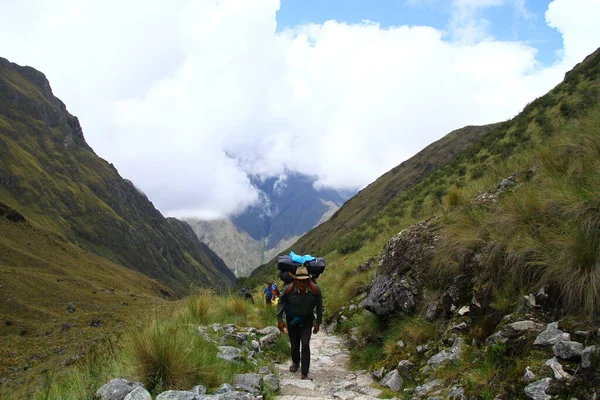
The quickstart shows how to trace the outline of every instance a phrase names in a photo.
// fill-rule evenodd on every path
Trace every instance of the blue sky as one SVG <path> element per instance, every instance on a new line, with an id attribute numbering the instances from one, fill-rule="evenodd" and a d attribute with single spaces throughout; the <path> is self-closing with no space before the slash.
<path id="1" fill-rule="evenodd" d="M 354 24 L 367 19 L 380 24 L 382 28 L 405 25 L 421 25 L 430 26 L 440 30 L 447 30 L 452 17 L 453 9 L 452 1 L 444 0 L 281 0 L 280 9 L 277 13 L 278 30 L 309 23 L 320 24 L 329 20 Z M 554 64 L 558 57 L 557 53 L 562 47 L 561 37 L 558 31 L 548 26 L 545 20 L 545 13 L 551 0 L 527 0 L 523 1 L 511 0 L 499 5 L 479 10 L 478 17 L 485 18 L 489 23 L 486 32 L 497 40 L 520 41 L 538 49 L 537 61 L 542 65 Z"/>

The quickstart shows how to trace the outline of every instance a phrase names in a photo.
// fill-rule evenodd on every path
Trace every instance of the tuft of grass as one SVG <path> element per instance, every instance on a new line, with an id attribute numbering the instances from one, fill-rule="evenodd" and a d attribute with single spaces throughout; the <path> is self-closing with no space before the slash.
<path id="1" fill-rule="evenodd" d="M 131 334 L 129 347 L 130 353 L 129 358 L 135 374 L 150 391 L 157 389 L 167 390 L 174 389 L 183 389 L 191 387 L 197 371 L 192 354 L 192 349 L 197 345 L 203 346 L 190 335 L 186 335 L 185 330 L 167 324 L 158 320 L 154 320 L 147 326 L 136 331 Z"/>

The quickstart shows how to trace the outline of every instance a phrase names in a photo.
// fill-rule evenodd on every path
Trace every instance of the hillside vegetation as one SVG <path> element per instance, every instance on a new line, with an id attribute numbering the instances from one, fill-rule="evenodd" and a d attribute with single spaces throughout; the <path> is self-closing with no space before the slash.
<path id="1" fill-rule="evenodd" d="M 0 58 L 0 200 L 41 226 L 59 233 L 78 246 L 116 263 L 162 281 L 179 295 L 187 293 L 191 284 L 216 287 L 231 285 L 235 278 L 220 258 L 198 240 L 189 226 L 173 219 L 165 219 L 148 199 L 131 182 L 120 177 L 113 165 L 98 157 L 86 143 L 77 118 L 68 113 L 64 104 L 52 94 L 49 83 L 43 74 L 29 67 L 22 67 Z"/>
<path id="2" fill-rule="evenodd" d="M 469 185 L 479 185 L 480 189 L 484 189 L 482 178 L 486 173 L 497 171 L 508 159 L 544 142 L 562 128 L 566 122 L 577 118 L 583 112 L 596 105 L 600 95 L 600 51 L 596 51 L 565 75 L 565 80 L 545 95 L 531 102 L 513 119 L 473 130 L 473 128 L 455 131 L 430 146 L 381 177 L 350 200 L 329 220 L 300 238 L 291 249 L 298 253 L 325 254 L 351 254 L 371 242 L 382 245 L 394 234 L 410 224 L 439 212 L 442 208 L 443 199 L 454 187 L 459 189 Z M 268 263 L 256 269 L 245 285 L 254 285 L 276 275 L 275 258 Z M 422 173 L 425 160 L 438 167 L 428 169 L 428 173 Z M 387 196 L 390 187 L 395 187 L 394 196 Z M 407 177 L 416 177 L 408 184 Z M 373 205 L 372 199 L 377 201 L 378 206 Z M 372 200 L 361 202 L 360 198 Z M 460 147 L 457 142 L 467 146 Z"/>

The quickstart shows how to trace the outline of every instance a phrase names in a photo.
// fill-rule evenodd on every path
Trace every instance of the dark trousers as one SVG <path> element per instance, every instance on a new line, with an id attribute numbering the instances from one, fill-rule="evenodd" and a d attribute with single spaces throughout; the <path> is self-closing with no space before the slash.
<path id="1" fill-rule="evenodd" d="M 310 363 L 310 340 L 312 332 L 312 321 L 307 321 L 303 327 L 297 326 L 291 326 L 292 317 L 286 316 L 289 339 L 290 338 L 292 362 L 297 365 L 301 365 L 301 373 L 304 375 L 308 374 Z"/>

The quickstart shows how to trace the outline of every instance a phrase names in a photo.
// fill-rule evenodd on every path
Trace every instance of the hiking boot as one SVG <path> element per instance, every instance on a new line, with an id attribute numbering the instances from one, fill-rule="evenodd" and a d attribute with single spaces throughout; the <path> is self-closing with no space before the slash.
<path id="1" fill-rule="evenodd" d="M 313 379 L 309 378 L 307 374 L 302 374 L 301 379 L 302 380 L 311 380 Z"/>
<path id="2" fill-rule="evenodd" d="M 299 367 L 298 364 L 293 363 L 289 368 L 290 373 L 291 372 L 295 372 L 297 371 Z"/>

